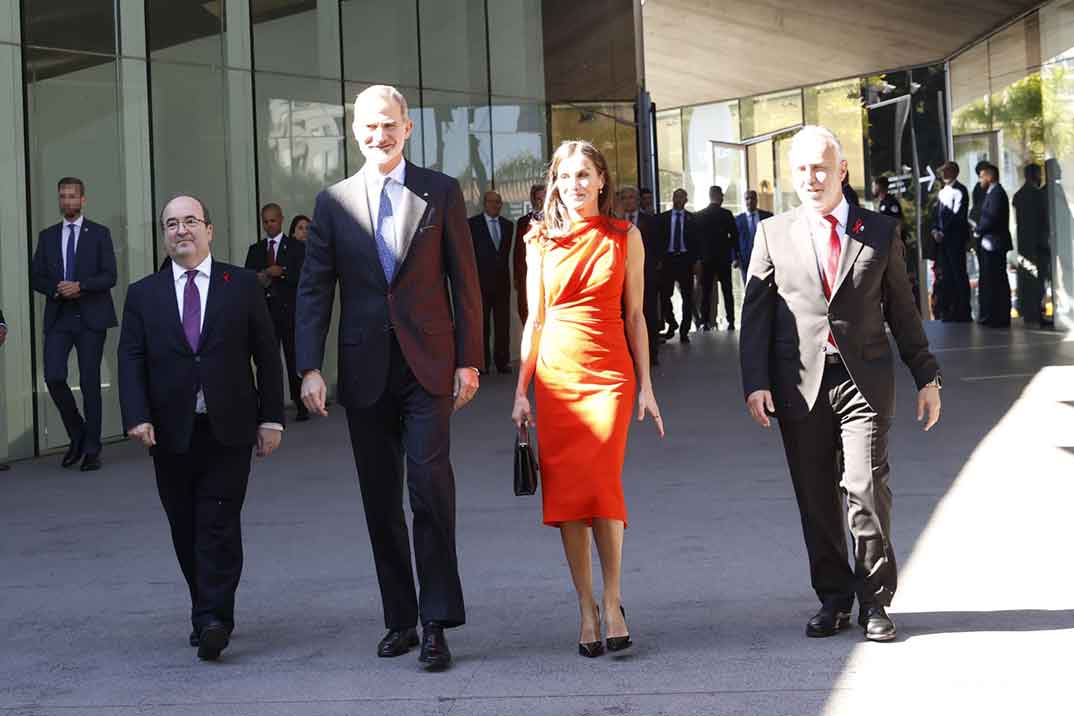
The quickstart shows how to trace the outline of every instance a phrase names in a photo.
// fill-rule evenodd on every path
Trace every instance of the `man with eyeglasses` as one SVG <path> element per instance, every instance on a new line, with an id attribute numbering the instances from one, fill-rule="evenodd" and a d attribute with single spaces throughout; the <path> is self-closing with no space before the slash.
<path id="1" fill-rule="evenodd" d="M 213 225 L 204 204 L 193 196 L 178 196 L 167 203 L 160 218 L 170 265 L 130 286 L 127 293 L 118 352 L 118 377 L 123 424 L 128 437 L 145 445 L 152 455 L 161 502 L 168 516 L 174 548 L 190 592 L 192 631 L 189 641 L 202 660 L 215 660 L 227 646 L 234 626 L 234 602 L 243 560 L 240 515 L 246 492 L 253 449 L 261 458 L 270 455 L 280 444 L 284 422 L 282 374 L 275 335 L 262 290 L 253 272 L 212 259 Z"/>
<path id="2" fill-rule="evenodd" d="M 31 287 L 46 297 L 44 317 L 44 375 L 47 388 L 60 416 L 69 439 L 69 446 L 61 461 L 63 467 L 70 467 L 82 460 L 81 471 L 99 471 L 102 427 L 101 364 L 107 331 L 118 324 L 110 290 L 117 282 L 117 265 L 109 229 L 82 216 L 86 201 L 84 182 L 74 177 L 64 177 L 58 183 L 58 199 L 62 221 L 41 231 L 31 265 Z M 68 359 L 72 349 L 76 350 L 84 415 L 80 413 L 68 382 Z"/>

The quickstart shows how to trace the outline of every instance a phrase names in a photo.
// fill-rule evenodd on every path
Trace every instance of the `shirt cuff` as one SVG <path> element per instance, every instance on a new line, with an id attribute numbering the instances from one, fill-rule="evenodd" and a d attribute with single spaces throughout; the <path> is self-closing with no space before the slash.
<path id="1" fill-rule="evenodd" d="M 284 431 L 284 427 L 282 424 L 274 422 L 264 422 L 259 424 L 259 429 L 268 429 L 280 431 Z"/>

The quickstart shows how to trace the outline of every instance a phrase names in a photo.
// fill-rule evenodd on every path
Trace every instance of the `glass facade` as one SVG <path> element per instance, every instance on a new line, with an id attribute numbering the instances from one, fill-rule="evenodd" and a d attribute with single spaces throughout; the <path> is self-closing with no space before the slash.
<path id="1" fill-rule="evenodd" d="M 573 79 L 567 97 L 549 95 L 546 68 L 558 53 L 574 53 L 570 42 L 552 47 L 543 35 L 565 9 L 539 0 L 417 0 L 387 5 L 369 0 L 0 0 L 0 89 L 8 99 L 0 113 L 0 301 L 10 333 L 0 352 L 0 461 L 63 447 L 67 439 L 43 383 L 41 324 L 44 300 L 29 291 L 27 270 L 38 232 L 57 221 L 56 180 L 70 174 L 86 181 L 86 217 L 110 226 L 120 273 L 112 296 L 120 313 L 128 284 L 151 272 L 164 257 L 155 217 L 165 200 L 180 192 L 201 196 L 210 207 L 215 226 L 214 257 L 239 264 L 259 234 L 258 206 L 273 200 L 283 206 L 286 227 L 295 214 L 310 214 L 318 190 L 360 169 L 362 161 L 350 131 L 353 96 L 372 83 L 394 84 L 406 95 L 415 129 L 407 149 L 408 160 L 452 175 L 462 183 L 470 214 L 479 212 L 483 191 L 494 187 L 503 194 L 508 219 L 528 211 L 529 185 L 543 178 L 550 147 L 562 137 L 594 140 L 608 155 L 617 182 L 637 183 L 636 77 L 618 71 Z M 118 330 L 110 331 L 102 368 L 105 438 L 122 437 L 114 370 Z M 634 43 L 617 31 L 618 42 L 602 44 L 594 58 L 603 69 L 623 66 L 616 53 Z M 632 2 L 608 0 L 617 27 L 632 28 Z M 335 342 L 329 338 L 326 372 L 333 379 Z M 69 383 L 77 387 L 78 373 L 72 355 Z"/>
<path id="2" fill-rule="evenodd" d="M 1047 216 L 1037 217 L 1011 209 L 1011 226 L 1016 248 L 1007 257 L 1012 290 L 1012 316 L 1024 318 L 1027 323 L 1052 323 L 1067 330 L 1074 328 L 1074 268 L 1072 264 L 1074 233 L 1070 207 L 1074 199 L 1074 187 L 1063 179 L 1064 169 L 1074 166 L 1074 8 L 1067 2 L 1051 2 L 958 55 L 949 62 L 952 91 L 952 130 L 955 161 L 959 161 L 966 185 L 974 181 L 973 168 L 978 161 L 987 160 L 999 167 L 1001 182 L 1012 199 L 1019 190 L 1043 191 Z M 1025 169 L 1032 164 L 1042 167 L 1043 184 L 1039 189 L 1026 181 Z"/>

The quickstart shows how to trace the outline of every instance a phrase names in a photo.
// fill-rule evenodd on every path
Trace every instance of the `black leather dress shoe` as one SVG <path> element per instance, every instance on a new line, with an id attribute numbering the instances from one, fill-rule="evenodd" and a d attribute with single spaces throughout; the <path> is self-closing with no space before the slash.
<path id="1" fill-rule="evenodd" d="M 514 372 L 511 366 L 504 366 L 502 367 L 498 367 L 497 370 L 498 373 L 504 375 L 510 375 Z"/>
<path id="2" fill-rule="evenodd" d="M 389 630 L 379 643 L 377 649 L 377 653 L 378 657 L 387 658 L 396 657 L 407 653 L 412 647 L 417 646 L 419 642 L 416 629 L 412 628 L 397 630 Z"/>
<path id="3" fill-rule="evenodd" d="M 883 606 L 870 605 L 862 606 L 859 616 L 859 624 L 864 630 L 866 639 L 878 642 L 889 642 L 896 638 L 896 627 Z"/>
<path id="4" fill-rule="evenodd" d="M 304 422 L 310 420 L 310 415 L 308 411 L 303 411 L 296 413 L 295 422 Z"/>
<path id="5" fill-rule="evenodd" d="M 81 435 L 73 440 L 65 453 L 61 463 L 62 467 L 66 468 L 72 466 L 81 460 L 83 456 L 83 439 Z"/>
<path id="6" fill-rule="evenodd" d="M 850 625 L 850 612 L 842 611 L 835 607 L 823 606 L 807 623 L 806 636 L 817 638 L 833 636 Z"/>
<path id="7" fill-rule="evenodd" d="M 686 344 L 690 343 L 690 339 L 688 334 L 681 334 L 680 338 L 680 342 L 684 344 Z"/>
<path id="8" fill-rule="evenodd" d="M 100 459 L 99 454 L 86 454 L 79 469 L 84 472 L 100 470 L 102 465 Z"/>
<path id="9" fill-rule="evenodd" d="M 190 632 L 189 638 L 189 643 L 190 647 L 197 648 L 200 644 L 200 636 L 197 630 L 195 629 Z"/>
<path id="10" fill-rule="evenodd" d="M 725 329 L 729 332 L 731 332 L 735 331 L 735 324 L 732 322 L 727 325 L 727 329 Z"/>
<path id="11" fill-rule="evenodd" d="M 209 661 L 215 661 L 229 644 L 229 630 L 222 622 L 213 622 L 201 629 L 197 654 L 199 659 Z"/>
<path id="12" fill-rule="evenodd" d="M 439 625 L 432 623 L 424 625 L 419 662 L 429 670 L 439 670 L 447 668 L 451 664 L 452 656 L 447 643 L 443 628 Z"/>

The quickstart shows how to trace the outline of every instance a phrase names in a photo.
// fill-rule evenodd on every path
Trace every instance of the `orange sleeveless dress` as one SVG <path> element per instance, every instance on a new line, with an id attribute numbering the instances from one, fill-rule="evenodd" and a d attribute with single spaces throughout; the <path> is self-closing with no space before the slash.
<path id="1" fill-rule="evenodd" d="M 545 319 L 539 342 L 535 382 L 536 412 L 544 523 L 553 527 L 567 521 L 583 520 L 590 524 L 595 517 L 628 521 L 621 476 L 636 390 L 634 367 L 625 334 L 622 307 L 629 222 L 601 216 L 577 222 L 567 236 L 552 238 L 537 237 L 534 248 L 543 252 Z"/>

